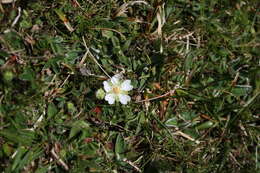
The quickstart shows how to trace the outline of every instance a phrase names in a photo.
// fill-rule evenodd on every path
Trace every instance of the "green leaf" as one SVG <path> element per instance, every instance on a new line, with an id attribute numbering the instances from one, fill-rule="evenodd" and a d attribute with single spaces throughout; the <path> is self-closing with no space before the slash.
<path id="1" fill-rule="evenodd" d="M 190 129 L 185 129 L 184 132 L 185 133 L 195 139 L 197 139 L 200 135 L 198 133 L 195 129 L 196 128 L 188 128 Z"/>
<path id="2" fill-rule="evenodd" d="M 12 152 L 12 148 L 7 144 L 9 143 L 6 143 L 2 145 L 3 152 L 8 156 L 10 156 Z"/>
<path id="3" fill-rule="evenodd" d="M 102 32 L 102 36 L 108 38 L 108 39 L 112 37 L 113 37 L 113 32 L 108 30 L 103 30 Z"/>
<path id="4" fill-rule="evenodd" d="M 194 56 L 190 54 L 186 57 L 184 64 L 184 68 L 186 72 L 187 71 L 192 68 Z"/>
<path id="5" fill-rule="evenodd" d="M 67 108 L 70 113 L 72 113 L 76 111 L 77 110 L 73 103 L 71 102 L 67 102 Z"/>
<path id="6" fill-rule="evenodd" d="M 118 160 L 122 159 L 122 154 L 125 150 L 125 143 L 123 138 L 121 134 L 118 134 L 116 139 L 115 150 L 116 155 Z"/>
<path id="7" fill-rule="evenodd" d="M 10 130 L 5 129 L 0 131 L 0 136 L 2 136 L 8 139 L 9 140 L 19 144 L 25 145 L 27 146 L 32 144 L 34 137 L 35 136 L 31 136 L 30 132 L 22 131 L 19 132 L 11 130 Z"/>
<path id="8" fill-rule="evenodd" d="M 130 38 L 128 41 L 127 39 L 122 48 L 122 51 L 127 51 L 129 48 L 132 41 Z"/>
<path id="9" fill-rule="evenodd" d="M 178 125 L 177 118 L 175 117 L 168 119 L 165 123 L 166 126 L 171 127 L 177 127 Z"/>
<path id="10" fill-rule="evenodd" d="M 79 127 L 72 127 L 71 131 L 70 129 L 69 139 L 70 139 L 77 135 L 81 130 Z"/>
<path id="11" fill-rule="evenodd" d="M 2 50 L 0 50 L 0 56 L 1 58 L 5 58 L 9 56 L 10 55 L 6 52 Z"/>
<path id="12" fill-rule="evenodd" d="M 52 118 L 52 117 L 58 113 L 58 111 L 56 107 L 53 103 L 51 103 L 48 105 L 47 116 L 48 114 L 48 119 Z"/>
<path id="13" fill-rule="evenodd" d="M 231 93 L 238 97 L 240 96 L 244 96 L 248 93 L 249 89 L 247 88 L 232 88 Z"/>
<path id="14" fill-rule="evenodd" d="M 186 111 L 188 112 L 184 112 L 181 114 L 182 118 L 186 120 L 187 121 L 191 121 L 198 116 L 194 111 Z"/>
<path id="15" fill-rule="evenodd" d="M 119 49 L 120 49 L 120 42 L 118 38 L 114 36 L 111 38 L 112 43 L 114 47 L 114 48 Z"/>
<path id="16" fill-rule="evenodd" d="M 3 76 L 6 81 L 11 81 L 14 77 L 14 73 L 13 75 L 12 71 L 6 71 L 6 73 L 5 71 Z"/>
<path id="17" fill-rule="evenodd" d="M 20 161 L 18 166 L 17 167 L 18 171 L 19 170 L 23 169 L 26 165 L 31 163 L 33 161 L 41 156 L 43 152 L 44 151 L 39 148 L 32 148 L 34 149 L 30 149 L 24 156 Z"/>
<path id="18" fill-rule="evenodd" d="M 35 75 L 34 71 L 30 68 L 29 67 L 25 69 L 23 73 L 19 76 L 21 80 L 29 81 L 33 81 L 35 77 Z"/>
<path id="19" fill-rule="evenodd" d="M 9 31 L 5 33 L 4 38 L 7 43 L 15 50 L 19 50 L 24 48 L 24 44 L 22 39 L 20 35 L 18 33 L 11 31 Z"/>
<path id="20" fill-rule="evenodd" d="M 78 121 L 77 121 L 72 124 L 72 128 L 69 135 L 69 139 L 73 138 L 75 136 L 81 131 L 84 129 L 88 129 L 89 128 L 89 124 L 84 121 L 80 120 Z"/>
<path id="21" fill-rule="evenodd" d="M 20 27 L 26 29 L 27 29 L 31 27 L 32 27 L 32 23 L 26 19 L 22 20 L 20 23 Z"/>
<path id="22" fill-rule="evenodd" d="M 47 173 L 50 167 L 50 165 L 46 165 L 48 166 L 41 167 L 36 170 L 35 173 Z"/>
<path id="23" fill-rule="evenodd" d="M 214 126 L 214 123 L 211 121 L 206 121 L 206 122 L 199 124 L 196 128 L 197 130 L 201 130 L 210 128 Z"/>
<path id="24" fill-rule="evenodd" d="M 6 64 L 5 63 L 5 61 L 1 59 L 0 60 L 0 65 Z"/>
<path id="25" fill-rule="evenodd" d="M 21 146 L 22 147 L 19 147 L 15 156 L 12 166 L 12 170 L 13 172 L 21 161 L 24 154 L 28 151 L 25 147 Z"/>

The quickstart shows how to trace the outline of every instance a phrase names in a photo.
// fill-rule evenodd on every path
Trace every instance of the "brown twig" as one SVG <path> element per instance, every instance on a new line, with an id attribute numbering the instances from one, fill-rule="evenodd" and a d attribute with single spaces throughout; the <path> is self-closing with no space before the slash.
<path id="1" fill-rule="evenodd" d="M 174 89 L 169 91 L 169 92 L 166 93 L 162 95 L 158 96 L 148 99 L 140 100 L 141 101 L 137 101 L 134 103 L 139 103 L 146 102 L 154 100 L 165 97 L 169 95 L 173 95 L 175 92 L 177 88 L 178 90 L 179 86 L 180 85 L 176 85 Z"/>
<path id="2" fill-rule="evenodd" d="M 68 165 L 57 155 L 53 147 L 51 151 L 52 156 L 56 159 L 59 164 L 62 165 L 65 170 L 68 171 L 69 169 Z"/>
<path id="3" fill-rule="evenodd" d="M 110 79 L 111 77 L 105 70 L 101 65 L 96 59 L 92 53 L 90 52 L 88 47 L 87 46 L 84 36 L 82 37 L 84 45 L 86 49 L 86 52 L 83 57 L 79 65 L 81 65 L 82 67 L 83 63 L 87 57 L 88 54 L 92 59 L 99 67 Z"/>
<path id="4" fill-rule="evenodd" d="M 197 144 L 201 143 L 199 142 L 201 141 L 196 140 L 190 136 L 180 131 L 178 131 L 173 134 L 179 135 L 194 142 Z"/>
<path id="5" fill-rule="evenodd" d="M 137 172 L 142 172 L 140 168 L 137 167 L 134 163 L 130 161 L 125 158 L 122 160 L 127 163 L 133 167 Z"/>

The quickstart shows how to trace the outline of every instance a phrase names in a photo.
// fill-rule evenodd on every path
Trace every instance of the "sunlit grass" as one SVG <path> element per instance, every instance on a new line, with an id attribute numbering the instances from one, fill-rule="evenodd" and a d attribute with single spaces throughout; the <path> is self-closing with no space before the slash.
<path id="1" fill-rule="evenodd" d="M 81 0 L 61 1 L 32 1 L 18 0 L 13 3 L 8 2 L 0 4 L 0 172 L 118 172 L 196 172 L 259 172 L 259 142 L 260 82 L 260 41 L 259 32 L 260 20 L 257 0 L 219 1 L 158 0 L 142 1 L 85 1 Z M 101 88 L 105 90 L 103 82 L 120 73 L 123 80 L 131 80 L 132 90 L 126 93 L 132 98 L 123 106 L 118 100 L 110 104 L 103 97 L 97 98 L 95 93 Z M 122 92 L 120 87 L 114 87 L 111 92 L 118 93 Z"/>

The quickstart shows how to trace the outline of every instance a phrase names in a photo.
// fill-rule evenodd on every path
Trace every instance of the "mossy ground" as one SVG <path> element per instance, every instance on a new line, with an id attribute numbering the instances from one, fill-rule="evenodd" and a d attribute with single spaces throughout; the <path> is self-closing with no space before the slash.
<path id="1" fill-rule="evenodd" d="M 151 0 L 147 1 L 109 0 L 44 0 L 38 1 L 18 0 L 14 3 L 0 4 L 0 172 L 35 172 L 39 173 L 52 172 L 144 172 L 148 173 L 159 172 L 259 172 L 259 155 L 260 77 L 260 13 L 258 0 L 237 0 L 233 1 L 213 0 L 198 1 L 180 0 Z M 120 73 L 133 84 L 134 90 L 130 93 L 132 100 L 128 105 L 109 105 L 106 101 L 96 99 L 95 93 L 102 85 L 103 81 L 108 79 L 104 71 L 111 76 Z"/>

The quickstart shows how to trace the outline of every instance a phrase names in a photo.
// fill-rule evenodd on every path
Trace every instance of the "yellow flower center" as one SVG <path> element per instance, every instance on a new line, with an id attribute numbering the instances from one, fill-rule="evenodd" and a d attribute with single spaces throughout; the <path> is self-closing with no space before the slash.
<path id="1" fill-rule="evenodd" d="M 115 94 L 119 94 L 121 91 L 122 90 L 118 87 L 115 87 L 112 89 Z"/>

